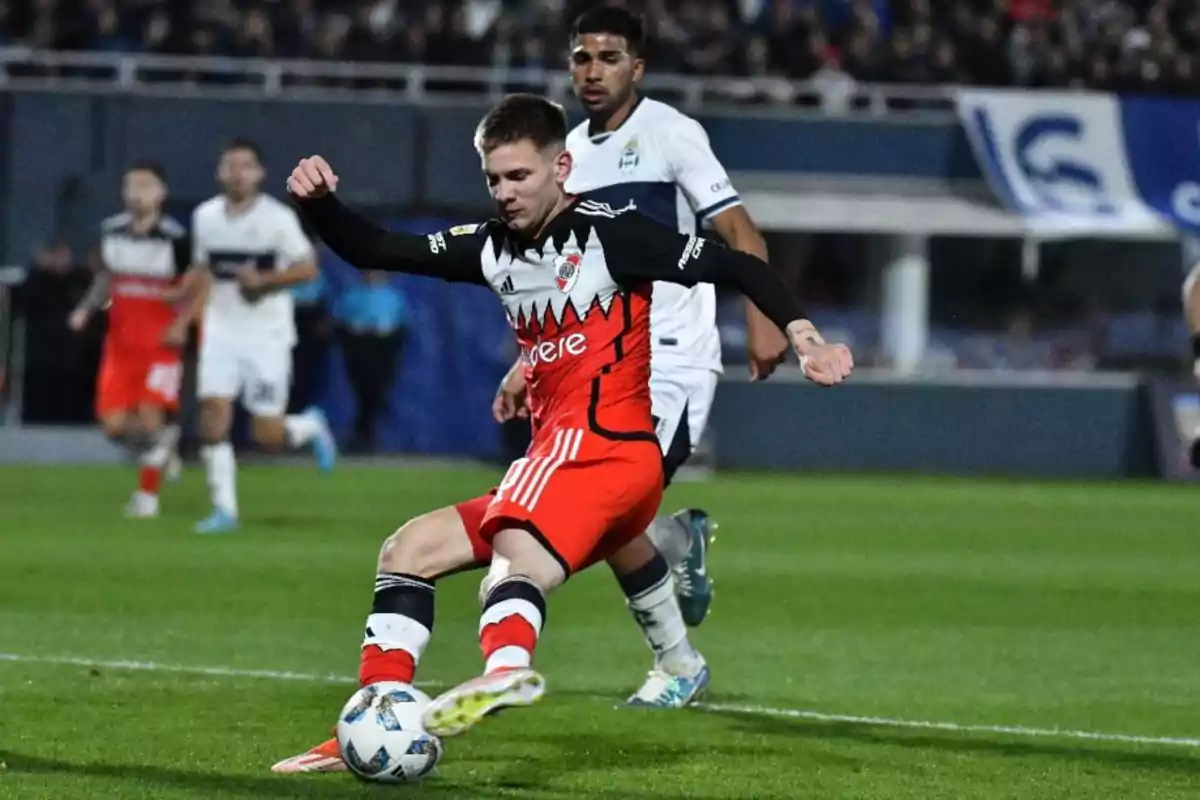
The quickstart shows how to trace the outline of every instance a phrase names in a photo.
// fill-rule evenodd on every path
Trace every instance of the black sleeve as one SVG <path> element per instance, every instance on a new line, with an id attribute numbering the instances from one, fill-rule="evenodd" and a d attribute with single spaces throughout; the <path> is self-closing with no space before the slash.
<path id="1" fill-rule="evenodd" d="M 337 255 L 358 269 L 397 272 L 435 277 L 448 281 L 486 284 L 482 269 L 482 256 L 487 240 L 486 225 L 461 226 L 426 236 L 395 233 L 382 229 L 343 205 L 332 192 L 314 200 L 295 200 L 297 207 L 316 233 Z"/>
<path id="2" fill-rule="evenodd" d="M 192 242 L 190 233 L 185 233 L 175 238 L 172 243 L 175 273 L 177 276 L 182 275 L 188 271 L 191 265 L 192 251 Z"/>
<path id="3" fill-rule="evenodd" d="M 807 313 L 770 266 L 754 256 L 727 248 L 722 244 L 696 236 L 687 236 L 636 213 L 627 212 L 610 219 L 597 220 L 595 228 L 604 250 L 610 274 L 619 282 L 662 281 L 688 286 L 704 283 L 732 286 L 749 299 L 782 330 L 793 321 L 807 318 Z"/>

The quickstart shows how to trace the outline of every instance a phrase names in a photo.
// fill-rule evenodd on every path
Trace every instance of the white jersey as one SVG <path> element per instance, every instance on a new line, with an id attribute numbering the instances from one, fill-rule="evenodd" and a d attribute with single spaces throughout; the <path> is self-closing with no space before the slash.
<path id="1" fill-rule="evenodd" d="M 701 222 L 742 202 L 723 167 L 713 153 L 707 136 L 699 122 L 663 103 L 643 97 L 620 128 L 592 136 L 587 121 L 570 131 L 566 143 L 575 163 L 566 187 L 567 191 L 620 209 L 632 206 L 642 214 L 687 234 L 696 234 Z M 716 321 L 716 295 L 712 284 L 700 284 L 691 288 L 656 281 L 651 308 L 652 364 L 656 367 L 673 365 L 696 367 L 721 371 L 721 347 Z"/>
<path id="2" fill-rule="evenodd" d="M 268 195 L 260 195 L 246 211 L 236 215 L 228 214 L 226 197 L 219 195 L 203 203 L 194 210 L 192 223 L 193 263 L 208 265 L 214 280 L 205 311 L 204 337 L 254 344 L 266 340 L 290 346 L 295 342 L 292 294 L 285 290 L 272 292 L 250 303 L 242 296 L 235 274 L 249 264 L 262 271 L 277 271 L 314 258 L 313 245 L 304 233 L 296 213 L 291 207 Z"/>

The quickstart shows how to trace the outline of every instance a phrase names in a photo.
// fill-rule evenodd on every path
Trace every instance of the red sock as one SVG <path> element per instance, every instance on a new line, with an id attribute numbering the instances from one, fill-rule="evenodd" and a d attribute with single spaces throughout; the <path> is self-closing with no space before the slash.
<path id="1" fill-rule="evenodd" d="M 383 650 L 378 645 L 368 645 L 363 647 L 361 654 L 359 681 L 361 686 L 382 682 L 397 682 L 411 684 L 415 675 L 416 664 L 413 655 L 402 649 Z"/>
<path id="2" fill-rule="evenodd" d="M 152 495 L 157 495 L 161 481 L 162 471 L 160 468 L 142 465 L 139 471 L 139 488 L 141 492 Z"/>
<path id="3" fill-rule="evenodd" d="M 485 675 L 501 670 L 530 667 L 538 636 L 538 632 L 529 621 L 519 614 L 512 614 L 495 623 L 486 624 L 481 631 L 480 644 L 485 660 Z"/>

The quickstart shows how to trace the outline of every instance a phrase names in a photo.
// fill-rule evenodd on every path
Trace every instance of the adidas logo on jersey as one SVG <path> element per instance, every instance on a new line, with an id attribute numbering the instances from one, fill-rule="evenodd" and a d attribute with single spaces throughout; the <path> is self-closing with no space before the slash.
<path id="1" fill-rule="evenodd" d="M 502 295 L 511 295 L 515 293 L 515 287 L 511 275 L 506 277 L 501 286 L 499 293 Z"/>

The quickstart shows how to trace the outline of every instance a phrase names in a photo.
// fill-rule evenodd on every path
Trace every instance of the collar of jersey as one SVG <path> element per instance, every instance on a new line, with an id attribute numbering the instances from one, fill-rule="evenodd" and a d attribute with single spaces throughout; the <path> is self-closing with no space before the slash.
<path id="1" fill-rule="evenodd" d="M 582 198 L 576 196 L 548 223 L 538 236 L 530 239 L 520 237 L 501 222 L 496 221 L 504 235 L 495 241 L 498 251 L 503 242 L 507 242 L 511 253 L 518 254 L 533 250 L 541 256 L 545 254 L 547 242 L 552 242 L 554 249 L 559 252 L 573 233 L 581 250 L 587 239 L 591 226 L 587 218 L 573 213 Z"/>
<path id="2" fill-rule="evenodd" d="M 613 135 L 629 122 L 640 107 L 644 99 L 640 94 L 631 110 L 625 118 L 616 128 L 611 131 L 606 131 L 594 132 L 592 127 L 593 123 L 589 120 L 588 127 L 588 136 L 590 141 L 594 144 L 601 144 Z"/>

